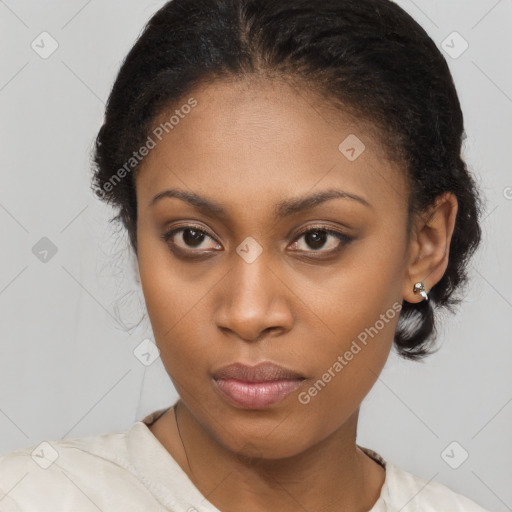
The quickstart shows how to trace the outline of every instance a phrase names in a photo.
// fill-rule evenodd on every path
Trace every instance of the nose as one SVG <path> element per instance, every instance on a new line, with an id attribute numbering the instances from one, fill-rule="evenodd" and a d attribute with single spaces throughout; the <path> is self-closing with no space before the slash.
<path id="1" fill-rule="evenodd" d="M 215 316 L 217 325 L 220 330 L 246 341 L 259 341 L 264 337 L 282 334 L 289 331 L 293 324 L 293 313 L 291 309 L 291 303 L 294 295 L 281 276 L 269 266 L 268 262 L 262 253 L 253 263 L 248 263 L 236 255 L 234 265 L 223 281 L 217 303 L 218 307 Z"/>

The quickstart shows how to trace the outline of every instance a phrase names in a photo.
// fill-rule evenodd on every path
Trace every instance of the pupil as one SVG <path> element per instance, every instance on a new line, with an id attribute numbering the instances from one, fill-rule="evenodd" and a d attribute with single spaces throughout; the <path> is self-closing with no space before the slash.
<path id="1" fill-rule="evenodd" d="M 306 235 L 306 243 L 311 247 L 315 249 L 321 248 L 325 243 L 325 238 L 327 233 L 324 231 L 318 230 L 316 231 L 312 231 Z"/>
<path id="2" fill-rule="evenodd" d="M 204 238 L 204 233 L 201 232 L 197 230 L 192 229 L 188 229 L 183 232 L 183 237 L 186 244 L 191 246 L 200 245 Z"/>

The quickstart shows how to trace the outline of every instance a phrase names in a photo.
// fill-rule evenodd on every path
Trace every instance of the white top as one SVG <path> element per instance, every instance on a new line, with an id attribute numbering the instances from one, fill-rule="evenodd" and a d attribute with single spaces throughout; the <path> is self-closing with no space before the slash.
<path id="1" fill-rule="evenodd" d="M 165 511 L 180 512 L 220 512 L 199 491 L 166 449 L 147 427 L 169 408 L 157 410 L 136 422 L 125 432 L 101 434 L 46 442 L 13 451 L 0 457 L 0 512 L 99 512 L 141 512 Z M 473 501 L 440 483 L 423 479 L 397 467 L 372 450 L 357 445 L 368 455 L 386 468 L 386 475 L 380 496 L 370 512 L 488 512 Z"/>

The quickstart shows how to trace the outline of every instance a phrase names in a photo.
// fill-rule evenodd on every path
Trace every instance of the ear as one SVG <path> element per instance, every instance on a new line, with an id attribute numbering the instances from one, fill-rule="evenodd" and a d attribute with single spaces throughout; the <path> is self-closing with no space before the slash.
<path id="1" fill-rule="evenodd" d="M 458 201 L 453 193 L 447 192 L 436 198 L 435 202 L 425 214 L 419 216 L 414 220 L 411 230 L 411 235 L 409 245 L 409 263 L 402 293 L 405 300 L 412 303 L 420 302 L 424 300 L 420 295 L 413 292 L 414 283 L 423 282 L 427 294 L 431 289 L 443 276 L 448 265 L 450 244 L 455 225 L 455 221 L 458 209 Z"/>

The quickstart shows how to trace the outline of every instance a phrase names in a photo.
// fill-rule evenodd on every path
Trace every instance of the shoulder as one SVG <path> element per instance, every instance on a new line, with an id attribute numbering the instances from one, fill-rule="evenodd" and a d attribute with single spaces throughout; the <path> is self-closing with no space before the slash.
<path id="1" fill-rule="evenodd" d="M 450 512 L 489 512 L 474 501 L 443 484 L 432 479 L 428 480 L 407 471 L 388 461 L 386 465 L 387 477 L 386 481 L 387 485 L 385 498 L 394 506 L 406 512 L 420 510 L 424 512 L 432 512 L 442 510 L 450 510 Z"/>
<path id="2" fill-rule="evenodd" d="M 68 509 L 91 510 L 106 503 L 103 489 L 108 485 L 111 497 L 117 491 L 121 492 L 128 486 L 140 486 L 129 458 L 125 439 L 126 431 L 81 437 L 46 441 L 9 452 L 0 457 L 0 512 L 15 512 L 27 510 L 61 510 L 57 504 Z M 65 505 L 62 497 L 67 496 Z"/>
<path id="3" fill-rule="evenodd" d="M 0 456 L 0 474 L 2 481 L 14 471 L 25 471 L 37 474 L 47 478 L 51 475 L 60 474 L 67 469 L 73 468 L 79 472 L 81 468 L 89 472 L 92 465 L 118 464 L 125 465 L 126 461 L 125 452 L 126 454 L 125 432 L 119 433 L 110 433 L 56 440 L 49 440 L 21 448 Z M 87 468 L 76 464 L 81 462 L 87 462 Z"/>

